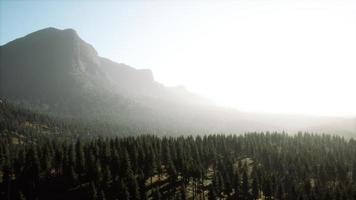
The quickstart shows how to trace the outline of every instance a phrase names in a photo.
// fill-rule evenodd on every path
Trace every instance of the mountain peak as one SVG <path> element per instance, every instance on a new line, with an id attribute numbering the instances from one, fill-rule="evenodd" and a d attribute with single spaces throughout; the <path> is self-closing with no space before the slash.
<path id="1" fill-rule="evenodd" d="M 101 93 L 106 90 L 116 93 L 120 93 L 123 91 L 130 93 L 152 93 L 151 89 L 157 89 L 157 84 L 154 80 L 151 70 L 136 69 L 127 65 L 116 63 L 107 59 L 100 57 L 93 46 L 82 40 L 74 29 L 60 29 L 49 27 L 32 33 L 1 46 L 0 81 L 0 97 L 20 101 L 24 100 L 34 102 L 40 102 L 50 105 L 55 105 L 62 99 L 82 99 L 78 94 L 89 93 Z"/>
<path id="2" fill-rule="evenodd" d="M 72 28 L 64 29 L 60 29 L 53 27 L 46 27 L 48 28 L 41 29 L 37 31 L 31 33 L 26 36 L 41 34 L 69 34 L 73 36 L 78 36 L 77 32 L 73 29 Z"/>
<path id="3" fill-rule="evenodd" d="M 79 37 L 75 30 L 71 29 L 66 29 L 62 30 L 50 27 L 32 33 L 1 46 L 1 50 L 0 77 L 0 96 L 5 97 L 9 99 L 39 101 L 48 104 L 56 102 L 61 98 L 65 98 L 70 95 L 70 90 L 77 92 L 84 87 L 91 88 L 95 85 L 102 84 L 96 79 L 101 79 L 104 75 L 100 67 L 100 59 L 94 48 Z"/>
<path id="4" fill-rule="evenodd" d="M 21 38 L 15 40 L 1 47 L 0 60 L 0 98 L 16 102 L 24 102 L 29 105 L 40 105 L 42 111 L 42 106 L 50 110 L 73 113 L 102 105 L 115 106 L 119 104 L 112 102 L 125 102 L 127 98 L 135 102 L 139 102 L 143 105 L 149 104 L 157 101 L 177 103 L 182 102 L 191 104 L 193 96 L 186 94 L 189 92 L 178 92 L 172 91 L 155 81 L 151 70 L 147 69 L 136 69 L 128 65 L 118 63 L 99 56 L 94 47 L 89 44 L 80 38 L 74 29 L 59 29 L 50 27 L 29 34 Z M 102 99 L 106 99 L 104 104 Z"/>
<path id="5" fill-rule="evenodd" d="M 70 28 L 68 29 L 63 29 L 63 30 L 52 27 L 46 27 L 48 28 L 41 29 L 39 30 L 26 35 L 25 36 L 14 40 L 9 42 L 3 46 L 7 45 L 10 46 L 16 41 L 29 39 L 34 40 L 40 40 L 49 39 L 51 40 L 59 38 L 69 38 L 76 39 L 80 38 L 76 31 L 75 30 Z"/>

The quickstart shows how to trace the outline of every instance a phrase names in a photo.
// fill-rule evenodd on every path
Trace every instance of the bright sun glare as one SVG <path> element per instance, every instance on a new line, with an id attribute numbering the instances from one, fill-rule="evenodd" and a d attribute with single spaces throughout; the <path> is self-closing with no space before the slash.
<path id="1" fill-rule="evenodd" d="M 313 114 L 314 115 L 356 115 L 356 1 L 352 0 L 268 0 L 174 1 L 89 1 L 84 4 L 80 1 L 75 3 L 67 1 L 54 1 L 41 8 L 42 2 L 30 2 L 22 12 L 23 16 L 17 17 L 10 9 L 2 10 L 3 19 L 18 19 L 18 33 L 29 33 L 28 27 L 32 27 L 33 31 L 50 26 L 76 29 L 80 35 L 97 49 L 100 55 L 139 68 L 151 68 L 156 80 L 166 85 L 183 85 L 191 91 L 211 99 L 220 105 L 231 107 L 246 111 Z M 4 27 L 12 27 L 15 22 L 3 20 Z M 42 17 L 42 11 L 50 12 L 52 17 Z M 10 28 L 3 28 L 4 34 L 8 32 L 14 40 L 14 34 L 10 34 Z M 28 10 L 39 10 L 33 16 Z M 63 22 L 63 12 L 68 19 Z M 58 8 L 67 9 L 58 12 Z M 18 6 L 15 1 L 14 8 Z M 24 21 L 29 19 L 31 23 Z"/>
<path id="2" fill-rule="evenodd" d="M 240 109 L 246 111 L 254 111 L 309 114 L 322 115 L 356 115 L 356 94 L 355 90 L 356 82 L 356 6 L 355 2 L 347 1 L 242 1 L 237 3 L 228 1 L 223 3 L 207 3 L 172 6 L 168 6 L 173 12 L 166 11 L 167 20 L 176 19 L 176 29 L 163 31 L 160 44 L 151 48 L 151 64 L 155 75 L 158 80 L 169 85 L 182 84 L 187 86 L 191 91 L 196 92 L 212 99 L 219 104 Z M 178 11 L 182 11 L 180 19 L 176 16 Z"/>

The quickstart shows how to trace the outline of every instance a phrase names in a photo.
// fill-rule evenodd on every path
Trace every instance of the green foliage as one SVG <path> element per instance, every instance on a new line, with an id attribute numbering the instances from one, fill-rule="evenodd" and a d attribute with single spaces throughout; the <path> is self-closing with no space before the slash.
<path id="1" fill-rule="evenodd" d="M 242 135 L 212 135 L 177 137 L 159 137 L 145 134 L 144 129 L 136 134 L 140 136 L 120 137 L 97 137 L 93 135 L 72 134 L 79 131 L 94 133 L 97 128 L 69 125 L 65 122 L 56 120 L 21 110 L 17 112 L 16 108 L 0 107 L 8 117 L 0 118 L 0 199 L 82 199 L 88 196 L 92 199 L 128 199 L 132 200 L 159 199 L 199 199 L 203 197 L 207 199 L 286 199 L 290 200 L 303 199 L 354 199 L 356 195 L 356 141 L 336 136 L 301 133 L 294 135 L 288 135 L 284 133 L 250 133 Z M 44 124 L 52 130 L 61 129 L 62 134 L 45 134 L 38 124 Z M 25 122 L 31 125 L 30 132 L 23 127 Z"/>

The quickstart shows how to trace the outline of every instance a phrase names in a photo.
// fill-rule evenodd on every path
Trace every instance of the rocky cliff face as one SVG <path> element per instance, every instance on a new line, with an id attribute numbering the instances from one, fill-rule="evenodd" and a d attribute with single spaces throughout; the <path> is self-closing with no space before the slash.
<path id="1" fill-rule="evenodd" d="M 1 47 L 1 61 L 0 65 L 1 75 L 0 79 L 1 83 L 0 96 L 15 100 L 39 101 L 48 103 L 57 101 L 56 99 L 67 96 L 75 83 L 76 80 L 69 74 L 74 74 L 76 70 L 74 61 L 75 49 L 73 44 L 75 43 L 75 34 L 71 31 L 66 31 L 60 32 L 54 29 L 46 29 L 27 35 L 26 37 L 15 40 Z"/>
<path id="2" fill-rule="evenodd" d="M 81 39 L 75 31 L 71 29 L 61 30 L 53 28 L 46 28 L 10 42 L 0 48 L 0 97 L 12 101 L 43 107 L 54 110 L 74 110 L 77 112 L 99 106 L 103 107 L 110 107 L 122 104 L 116 111 L 121 111 L 130 105 L 140 103 L 144 106 L 148 107 L 159 104 L 159 100 L 168 101 L 175 101 L 183 99 L 173 90 L 165 87 L 154 80 L 151 70 L 145 69 L 136 69 L 127 65 L 114 62 L 108 59 L 100 57 L 96 51 L 92 46 Z M 187 102 L 179 101 L 179 103 L 189 103 Z M 105 104 L 111 104 L 107 106 Z"/>
<path id="3" fill-rule="evenodd" d="M 64 116 L 108 120 L 146 128 L 156 128 L 168 130 L 186 130 L 230 131 L 237 132 L 269 130 L 288 130 L 287 116 L 260 116 L 255 114 L 243 113 L 214 106 L 208 101 L 197 96 L 180 87 L 166 87 L 155 81 L 150 70 L 139 70 L 124 64 L 117 63 L 105 58 L 100 57 L 93 47 L 81 39 L 75 31 L 71 29 L 61 30 L 53 28 L 48 28 L 30 34 L 0 47 L 0 102 L 18 103 L 24 106 L 43 112 Z M 338 123 L 343 125 L 323 126 L 323 124 L 331 124 L 329 119 L 306 119 L 317 121 L 315 123 L 305 123 L 306 118 L 301 118 L 299 124 L 294 130 L 305 130 L 306 124 L 310 127 L 318 127 L 309 130 L 331 130 L 335 133 L 342 128 L 331 129 L 337 127 L 351 127 L 342 133 L 355 133 L 355 123 L 347 121 L 347 126 L 342 120 Z M 296 119 L 290 119 L 290 123 L 297 124 Z"/>
<path id="4" fill-rule="evenodd" d="M 110 81 L 113 85 L 116 91 L 121 92 L 133 93 L 138 94 L 143 94 L 148 93 L 152 90 L 158 87 L 158 83 L 154 81 L 153 75 L 151 70 L 145 69 L 138 70 L 131 67 L 127 65 L 123 64 L 116 63 L 108 59 L 104 58 L 100 58 L 101 66 L 102 70 L 105 70 L 106 76 Z"/>

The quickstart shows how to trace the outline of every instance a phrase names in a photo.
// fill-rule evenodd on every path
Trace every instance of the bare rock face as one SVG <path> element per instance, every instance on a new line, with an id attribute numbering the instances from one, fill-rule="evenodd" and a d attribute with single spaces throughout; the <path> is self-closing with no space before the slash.
<path id="1" fill-rule="evenodd" d="M 157 127 L 169 130 L 176 130 L 181 129 L 186 130 L 233 131 L 239 132 L 269 130 L 286 130 L 285 122 L 286 116 L 280 116 L 279 121 L 269 116 L 260 116 L 256 114 L 246 114 L 226 109 L 216 107 L 207 100 L 191 93 L 182 87 L 166 87 L 155 81 L 151 70 L 138 69 L 100 57 L 97 52 L 92 46 L 81 39 L 73 29 L 60 30 L 55 28 L 46 28 L 10 42 L 0 47 L 0 103 L 14 103 L 42 112 L 72 117 L 96 119 L 104 118 L 129 125 L 140 126 L 147 128 Z M 355 134 L 356 120 L 350 121 L 339 121 L 331 127 L 319 126 L 323 120 L 315 119 L 318 123 L 312 130 L 331 130 L 336 131 L 342 129 L 334 127 L 350 127 L 341 131 Z M 297 130 L 304 126 L 306 119 L 302 118 Z M 297 124 L 295 119 L 291 119 L 292 124 Z M 327 124 L 331 124 L 329 120 L 324 120 Z"/>
<path id="2" fill-rule="evenodd" d="M 175 99 L 173 93 L 163 86 L 155 81 L 151 70 L 145 69 L 136 69 L 127 65 L 114 62 L 108 59 L 100 57 L 95 49 L 79 37 L 75 30 L 71 29 L 60 30 L 55 28 L 47 28 L 42 30 L 37 31 L 8 43 L 0 47 L 0 97 L 11 101 L 22 102 L 33 105 L 42 105 L 48 109 L 55 108 L 79 111 L 92 108 L 99 105 L 112 108 L 114 103 L 116 108 L 120 101 L 123 107 L 127 102 L 149 102 L 144 98 L 167 99 Z M 111 104 L 107 106 L 105 104 Z"/>
<path id="3" fill-rule="evenodd" d="M 135 69 L 127 65 L 123 64 L 116 63 L 110 60 L 105 58 L 101 58 L 101 67 L 105 73 L 106 78 L 110 80 L 117 92 L 121 92 L 136 93 L 140 93 L 145 91 L 149 91 L 156 87 L 157 83 L 154 81 L 152 71 L 147 69 Z"/>
<path id="4" fill-rule="evenodd" d="M 251 127 L 255 130 L 261 126 L 242 120 L 235 124 L 233 113 L 229 118 L 226 112 L 215 107 L 207 101 L 189 92 L 183 88 L 166 87 L 155 81 L 151 70 L 138 69 L 100 57 L 93 47 L 81 39 L 75 31 L 71 29 L 61 30 L 53 28 L 46 28 L 10 42 L 0 47 L 0 98 L 10 103 L 17 103 L 33 110 L 69 117 L 112 120 L 129 125 L 170 130 L 189 130 L 194 129 L 223 130 L 247 130 L 247 127 Z"/>
<path id="5" fill-rule="evenodd" d="M 71 29 L 61 30 L 53 28 L 46 28 L 10 42 L 0 47 L 0 98 L 10 103 L 15 103 L 34 110 L 66 117 L 85 118 L 100 120 L 113 120 L 120 123 L 148 128 L 156 128 L 170 130 L 189 130 L 194 129 L 223 130 L 232 129 L 236 130 L 249 127 L 258 127 L 241 119 L 239 124 L 225 113 L 208 102 L 182 88 L 166 87 L 155 81 L 151 70 L 143 69 L 137 69 L 121 63 L 117 63 L 99 56 L 97 52 L 92 46 L 81 39 L 75 31 Z"/>
<path id="6" fill-rule="evenodd" d="M 71 31 L 62 31 L 52 28 L 42 30 L 32 33 L 22 38 L 13 41 L 1 47 L 1 61 L 0 65 L 1 75 L 0 79 L 1 83 L 1 88 L 0 93 L 2 97 L 18 100 L 38 101 L 48 103 L 54 101 L 62 96 L 66 96 L 70 91 L 71 86 L 75 85 L 75 78 L 69 74 L 74 73 L 74 44 L 77 35 Z"/>

